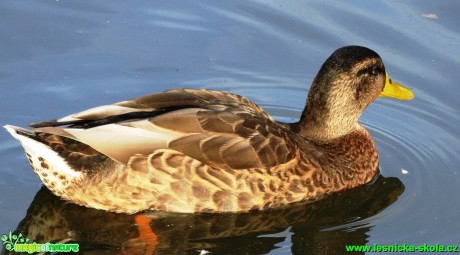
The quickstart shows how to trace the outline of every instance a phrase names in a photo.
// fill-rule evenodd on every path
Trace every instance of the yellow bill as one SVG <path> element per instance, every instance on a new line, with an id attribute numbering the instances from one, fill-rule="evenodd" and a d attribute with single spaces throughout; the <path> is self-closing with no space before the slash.
<path id="1" fill-rule="evenodd" d="M 386 81 L 384 89 L 380 94 L 379 97 L 389 97 L 402 100 L 411 100 L 415 97 L 414 96 L 413 92 L 409 89 L 402 85 L 392 81 L 389 76 L 390 75 L 386 74 Z"/>

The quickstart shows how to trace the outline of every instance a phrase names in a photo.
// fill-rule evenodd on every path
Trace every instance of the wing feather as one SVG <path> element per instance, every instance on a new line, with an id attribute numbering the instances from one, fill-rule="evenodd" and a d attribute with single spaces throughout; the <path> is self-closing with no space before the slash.
<path id="1" fill-rule="evenodd" d="M 88 145 L 118 162 L 126 164 L 132 156 L 137 154 L 148 155 L 157 150 L 168 149 L 179 151 L 185 155 L 200 161 L 213 167 L 231 169 L 242 169 L 262 167 L 270 167 L 284 163 L 294 158 L 296 146 L 287 133 L 292 132 L 285 126 L 275 121 L 257 105 L 245 98 L 234 94 L 217 91 L 205 90 L 178 89 L 145 96 L 111 105 L 98 107 L 65 117 L 53 122 L 35 123 L 39 126 L 46 126 L 35 130 L 43 133 L 64 134 L 68 137 Z M 56 127 L 60 125 L 71 125 L 67 127 Z M 89 121 L 86 126 L 82 121 Z M 135 114 L 139 112 L 144 114 Z"/>

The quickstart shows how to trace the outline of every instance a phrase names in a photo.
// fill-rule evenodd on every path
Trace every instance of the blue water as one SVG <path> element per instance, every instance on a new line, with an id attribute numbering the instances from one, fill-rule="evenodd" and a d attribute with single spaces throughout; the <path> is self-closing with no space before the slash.
<path id="1" fill-rule="evenodd" d="M 220 89 L 244 95 L 263 107 L 277 119 L 288 122 L 297 120 L 303 108 L 309 85 L 324 60 L 337 48 L 352 44 L 367 46 L 380 54 L 391 77 L 415 91 L 416 99 L 406 102 L 380 98 L 367 109 L 360 120 L 371 132 L 377 144 L 381 158 L 381 172 L 394 189 L 385 189 L 386 184 L 376 185 L 383 191 L 371 197 L 374 201 L 358 202 L 352 198 L 346 203 L 350 208 L 358 204 L 356 210 L 345 209 L 341 201 L 325 202 L 327 216 L 313 216 L 314 222 L 288 220 L 277 227 L 262 228 L 246 226 L 244 233 L 223 233 L 219 236 L 202 234 L 207 241 L 184 238 L 181 242 L 188 245 L 179 246 L 165 236 L 158 245 L 158 253 L 177 251 L 198 255 L 201 249 L 218 254 L 300 254 L 304 251 L 326 252 L 325 247 L 334 246 L 334 238 L 359 244 L 460 244 L 460 128 L 460 91 L 457 84 L 460 79 L 460 4 L 454 1 L 350 1 L 342 2 L 290 0 L 286 1 L 110 1 L 27 1 L 0 1 L 0 124 L 26 125 L 32 122 L 60 117 L 94 106 L 113 103 L 145 94 L 181 87 Z M 5 132 L 0 132 L 0 234 L 15 230 L 27 211 L 41 185 L 31 170 L 19 144 Z M 213 224 L 220 219 L 186 219 L 201 224 Z M 310 215 L 303 208 L 298 215 Z M 255 216 L 246 221 L 256 221 L 259 216 Z"/>

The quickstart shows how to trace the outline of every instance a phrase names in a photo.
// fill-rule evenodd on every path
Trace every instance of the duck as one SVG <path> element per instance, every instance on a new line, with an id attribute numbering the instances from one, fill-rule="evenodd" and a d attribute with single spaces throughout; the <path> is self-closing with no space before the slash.
<path id="1" fill-rule="evenodd" d="M 361 46 L 345 46 L 334 51 L 321 66 L 310 87 L 305 107 L 298 121 L 293 123 L 278 122 L 258 105 L 243 96 L 218 90 L 181 88 L 147 95 L 109 105 L 103 105 L 53 120 L 32 123 L 28 129 L 10 125 L 4 126 L 9 133 L 22 144 L 31 167 L 41 181 L 50 191 L 64 200 L 83 206 L 114 212 L 130 214 L 149 210 L 179 213 L 234 213 L 265 210 L 289 205 L 293 203 L 317 201 L 330 195 L 369 183 L 379 174 L 379 158 L 376 145 L 370 134 L 358 121 L 364 110 L 378 97 L 389 97 L 402 100 L 414 99 L 414 94 L 410 89 L 391 80 L 387 74 L 382 59 L 374 50 Z"/>

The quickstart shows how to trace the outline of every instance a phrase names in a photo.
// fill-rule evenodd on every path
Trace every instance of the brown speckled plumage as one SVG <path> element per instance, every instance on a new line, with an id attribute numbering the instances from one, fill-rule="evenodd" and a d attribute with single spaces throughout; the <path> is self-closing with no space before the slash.
<path id="1" fill-rule="evenodd" d="M 31 165 L 45 186 L 60 197 L 81 205 L 109 211 L 131 213 L 148 209 L 181 212 L 236 212 L 274 208 L 294 202 L 320 199 L 326 195 L 367 183 L 378 173 L 378 154 L 374 143 L 369 134 L 357 121 L 362 112 L 384 89 L 386 76 L 383 63 L 376 53 L 366 48 L 355 46 L 340 48 L 326 61 L 312 84 L 305 109 L 299 122 L 288 124 L 275 121 L 261 108 L 240 95 L 210 90 L 177 89 L 91 109 L 56 120 L 32 124 L 34 131 L 8 126 L 8 131 L 23 144 Z"/>

